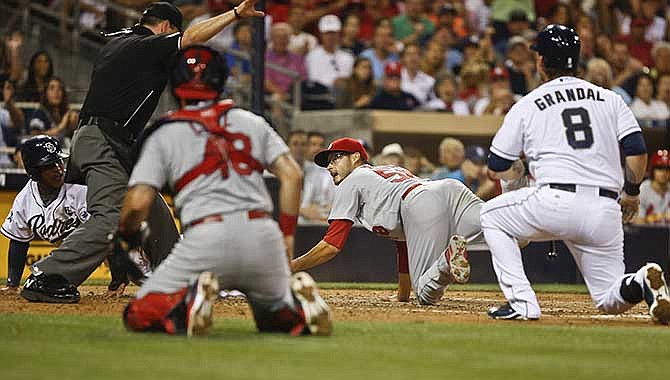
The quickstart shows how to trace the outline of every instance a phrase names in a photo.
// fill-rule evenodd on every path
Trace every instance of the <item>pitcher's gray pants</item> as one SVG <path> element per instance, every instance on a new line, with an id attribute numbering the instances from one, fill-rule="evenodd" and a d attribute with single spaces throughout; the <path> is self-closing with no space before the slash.
<path id="1" fill-rule="evenodd" d="M 87 186 L 87 206 L 90 216 L 89 220 L 81 225 L 66 238 L 59 247 L 53 250 L 50 255 L 35 263 L 30 269 L 37 275 L 41 272 L 62 275 L 73 285 L 78 286 L 100 265 L 111 252 L 107 238 L 109 233 L 117 228 L 122 204 L 126 193 L 129 176 L 104 136 L 96 125 L 81 126 L 75 133 L 72 146 L 69 166 L 79 170 L 83 177 Z M 148 220 L 151 233 L 144 248 L 153 268 L 163 261 L 180 237 L 169 209 L 160 194 L 154 201 Z"/>
<path id="2" fill-rule="evenodd" d="M 451 280 L 449 273 L 449 267 L 444 254 L 452 235 L 456 234 L 464 236 L 469 243 L 483 242 L 479 217 L 483 202 L 459 181 L 448 179 L 426 183 L 410 192 L 401 204 L 401 214 L 407 245 L 410 276 L 412 286 L 420 304 L 437 304 Z"/>

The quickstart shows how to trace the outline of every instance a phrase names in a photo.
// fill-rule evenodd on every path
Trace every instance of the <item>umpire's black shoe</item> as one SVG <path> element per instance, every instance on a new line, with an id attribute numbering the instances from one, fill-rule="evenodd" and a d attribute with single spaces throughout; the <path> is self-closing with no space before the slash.
<path id="1" fill-rule="evenodd" d="M 27 300 L 33 302 L 56 303 L 78 303 L 80 299 L 80 294 L 75 286 L 68 282 L 63 276 L 56 274 L 43 274 L 37 275 L 31 274 L 26 281 L 20 295 Z"/>
<path id="2" fill-rule="evenodd" d="M 490 308 L 487 313 L 489 317 L 494 319 L 505 320 L 537 320 L 540 318 L 534 317 L 528 317 L 514 310 L 508 302 L 500 306 Z"/>
<path id="3" fill-rule="evenodd" d="M 663 271 L 659 265 L 654 263 L 648 263 L 642 268 L 644 271 L 644 281 L 643 292 L 644 298 L 649 308 L 649 314 L 654 322 L 667 325 L 670 321 L 670 295 L 665 280 Z"/>

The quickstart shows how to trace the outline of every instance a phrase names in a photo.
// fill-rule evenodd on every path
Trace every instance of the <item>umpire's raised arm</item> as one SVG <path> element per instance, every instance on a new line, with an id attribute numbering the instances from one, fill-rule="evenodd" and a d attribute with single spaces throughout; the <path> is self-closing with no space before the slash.
<path id="1" fill-rule="evenodd" d="M 217 34 L 227 26 L 239 18 L 258 17 L 264 17 L 264 12 L 255 10 L 255 5 L 258 0 L 245 0 L 231 10 L 222 14 L 216 16 L 202 21 L 186 29 L 183 34 L 181 43 L 183 47 L 191 44 L 204 43 Z"/>

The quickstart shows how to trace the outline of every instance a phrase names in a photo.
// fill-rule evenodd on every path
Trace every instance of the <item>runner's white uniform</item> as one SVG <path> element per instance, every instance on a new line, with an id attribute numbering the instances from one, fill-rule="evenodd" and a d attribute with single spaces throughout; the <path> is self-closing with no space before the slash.
<path id="1" fill-rule="evenodd" d="M 617 200 L 601 194 L 618 193 L 623 184 L 623 170 L 620 163 L 619 141 L 627 135 L 641 130 L 631 111 L 616 93 L 574 77 L 560 77 L 545 83 L 527 95 L 513 106 L 493 140 L 490 152 L 509 160 L 517 160 L 523 151 L 529 161 L 530 172 L 536 180 L 537 186 L 506 193 L 486 203 L 481 212 L 481 225 L 492 254 L 493 265 L 501 288 L 513 309 L 528 318 L 540 317 L 540 306 L 524 272 L 519 249 L 510 237 L 530 241 L 564 240 L 582 273 L 596 307 L 610 313 L 622 312 L 633 306 L 622 299 L 619 289 L 624 272 L 622 214 Z M 551 188 L 550 184 L 576 185 L 574 192 Z"/>
<path id="2" fill-rule="evenodd" d="M 440 300 L 448 283 L 440 275 L 440 267 L 444 273 L 446 262 L 443 253 L 447 247 L 450 237 L 455 234 L 461 235 L 468 239 L 483 241 L 479 224 L 479 213 L 483 202 L 459 181 L 448 179 L 437 181 L 427 181 L 416 177 L 404 168 L 393 166 L 377 166 L 363 165 L 356 168 L 337 186 L 329 221 L 338 220 L 347 220 L 360 223 L 367 229 L 383 237 L 407 242 L 410 277 L 414 291 L 421 303 L 434 304 Z"/>
<path id="3" fill-rule="evenodd" d="M 0 229 L 1 233 L 9 239 L 21 242 L 28 242 L 34 240 L 44 240 L 58 245 L 61 240 L 90 217 L 86 206 L 86 186 L 71 184 L 64 184 L 61 188 L 57 197 L 49 205 L 45 206 L 39 193 L 37 182 L 30 179 L 23 189 L 16 196 L 9 214 Z"/>

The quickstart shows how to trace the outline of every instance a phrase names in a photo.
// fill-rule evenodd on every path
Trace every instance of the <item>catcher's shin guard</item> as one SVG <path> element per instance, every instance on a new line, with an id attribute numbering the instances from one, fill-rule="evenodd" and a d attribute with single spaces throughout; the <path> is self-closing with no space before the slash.
<path id="1" fill-rule="evenodd" d="M 183 289 L 174 293 L 150 293 L 139 299 L 134 299 L 128 304 L 124 310 L 123 315 L 124 324 L 128 329 L 139 332 L 148 331 L 156 331 L 165 332 L 169 334 L 176 334 L 179 323 L 175 323 L 174 318 L 168 315 L 181 304 L 182 305 L 188 289 Z"/>

